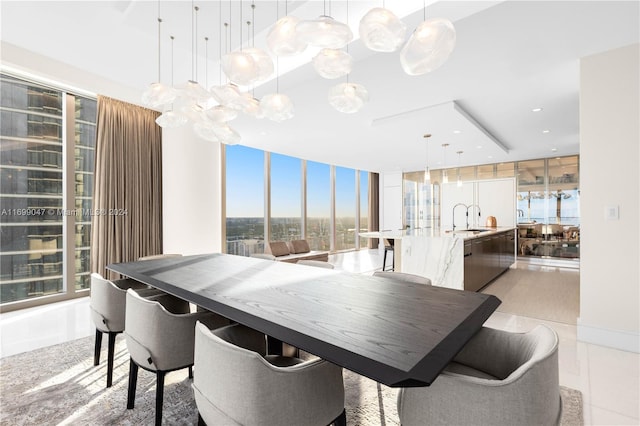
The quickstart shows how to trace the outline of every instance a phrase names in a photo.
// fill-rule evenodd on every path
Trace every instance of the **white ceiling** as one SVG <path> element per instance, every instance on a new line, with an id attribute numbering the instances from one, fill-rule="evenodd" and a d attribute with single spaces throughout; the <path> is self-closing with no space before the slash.
<path id="1" fill-rule="evenodd" d="M 326 80 L 316 75 L 308 60 L 316 52 L 310 49 L 300 58 L 282 58 L 279 62 L 279 90 L 292 98 L 296 113 L 294 119 L 280 123 L 242 117 L 230 124 L 243 136 L 241 144 L 321 162 L 374 171 L 410 171 L 423 169 L 427 160 L 431 168 L 436 168 L 569 155 L 579 153 L 579 58 L 639 42 L 639 1 L 517 1 L 511 0 L 502 2 L 458 1 L 427 2 L 426 17 L 444 16 L 455 23 L 458 45 L 449 59 L 441 68 L 422 76 L 407 76 L 401 69 L 397 53 L 376 53 L 368 51 L 358 39 L 348 47 L 356 61 L 349 80 L 366 86 L 371 101 L 357 114 L 342 114 L 332 109 L 326 101 L 328 89 L 346 79 Z M 95 92 L 139 103 L 140 95 L 149 83 L 157 80 L 157 1 L 1 1 L 2 64 L 5 69 L 23 69 Z M 174 82 L 178 84 L 197 75 L 200 84 L 219 84 L 219 48 L 226 38 L 219 21 L 231 21 L 231 44 L 240 42 L 239 23 L 252 19 L 251 0 L 241 2 L 194 1 L 198 8 L 196 45 L 192 44 L 192 1 L 161 1 L 159 14 L 163 17 L 161 45 L 162 81 L 171 81 L 171 47 L 168 35 L 174 35 Z M 287 4 L 289 14 L 308 20 L 322 14 L 325 4 L 335 19 L 346 21 L 346 1 L 294 1 Z M 264 48 L 266 31 L 278 15 L 283 17 L 285 2 L 257 1 L 255 12 L 255 46 Z M 422 1 L 386 0 L 385 5 L 403 19 L 410 32 L 423 20 Z M 382 1 L 349 1 L 349 24 L 356 35 L 359 20 L 369 8 L 381 6 Z M 276 90 L 274 79 L 254 89 L 257 99 Z M 241 38 L 248 40 L 246 23 Z M 423 134 L 432 133 L 427 146 Z M 544 108 L 541 112 L 531 112 L 536 107 Z M 191 61 L 195 49 L 197 61 Z"/>

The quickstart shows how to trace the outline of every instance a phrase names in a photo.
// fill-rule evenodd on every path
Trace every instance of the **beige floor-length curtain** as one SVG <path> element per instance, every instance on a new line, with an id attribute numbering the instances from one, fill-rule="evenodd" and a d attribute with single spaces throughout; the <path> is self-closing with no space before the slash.
<path id="1" fill-rule="evenodd" d="M 105 270 L 106 264 L 133 261 L 140 257 L 162 252 L 162 168 L 161 129 L 155 122 L 158 112 L 99 95 L 97 107 L 97 134 L 95 160 L 92 231 L 91 236 L 91 271 L 100 273 L 107 278 L 118 278 L 117 274 Z"/>
<path id="2" fill-rule="evenodd" d="M 369 196 L 368 217 L 368 231 L 373 232 L 379 230 L 379 174 L 371 172 L 369 174 L 369 191 L 368 198 Z M 370 249 L 377 248 L 379 243 L 378 239 L 369 238 L 368 246 Z"/>

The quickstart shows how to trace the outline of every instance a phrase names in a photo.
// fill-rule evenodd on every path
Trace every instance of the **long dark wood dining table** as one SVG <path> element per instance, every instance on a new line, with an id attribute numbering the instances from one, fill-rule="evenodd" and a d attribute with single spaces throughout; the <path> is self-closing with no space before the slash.
<path id="1" fill-rule="evenodd" d="M 495 296 L 403 282 L 395 280 L 314 267 L 225 254 L 208 254 L 112 264 L 106 268 L 159 289 L 252 328 L 350 370 L 392 387 L 428 386 L 483 324 L 501 302 Z"/>

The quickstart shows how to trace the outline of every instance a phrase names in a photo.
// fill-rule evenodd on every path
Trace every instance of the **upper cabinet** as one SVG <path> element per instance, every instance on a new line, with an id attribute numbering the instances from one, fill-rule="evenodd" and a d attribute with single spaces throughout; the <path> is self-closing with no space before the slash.
<path id="1" fill-rule="evenodd" d="M 448 230 L 453 229 L 454 221 L 457 230 L 468 228 L 485 228 L 486 219 L 490 216 L 495 217 L 498 226 L 515 226 L 515 178 L 509 178 L 505 179 L 496 179 L 471 182 L 450 182 L 442 184 L 441 196 L 442 200 L 441 220 L 443 229 Z"/>

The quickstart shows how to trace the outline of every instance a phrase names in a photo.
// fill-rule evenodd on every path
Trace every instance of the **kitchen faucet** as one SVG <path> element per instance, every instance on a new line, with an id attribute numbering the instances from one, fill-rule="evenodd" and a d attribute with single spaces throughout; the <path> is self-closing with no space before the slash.
<path id="1" fill-rule="evenodd" d="M 469 205 L 467 208 L 467 229 L 469 228 L 468 217 L 468 210 L 474 208 L 472 207 L 477 207 L 478 213 L 478 218 L 482 217 L 481 216 L 481 210 L 479 205 L 477 204 L 472 204 L 474 205 Z M 478 221 L 478 227 L 479 225 L 479 219 Z"/>
<path id="2" fill-rule="evenodd" d="M 469 206 L 468 206 L 463 203 L 459 203 L 455 205 L 454 204 L 452 215 L 453 215 L 452 226 L 452 230 L 455 231 L 455 211 L 458 206 L 462 206 L 466 208 L 467 224 L 467 230 L 468 228 L 468 210 Z"/>

